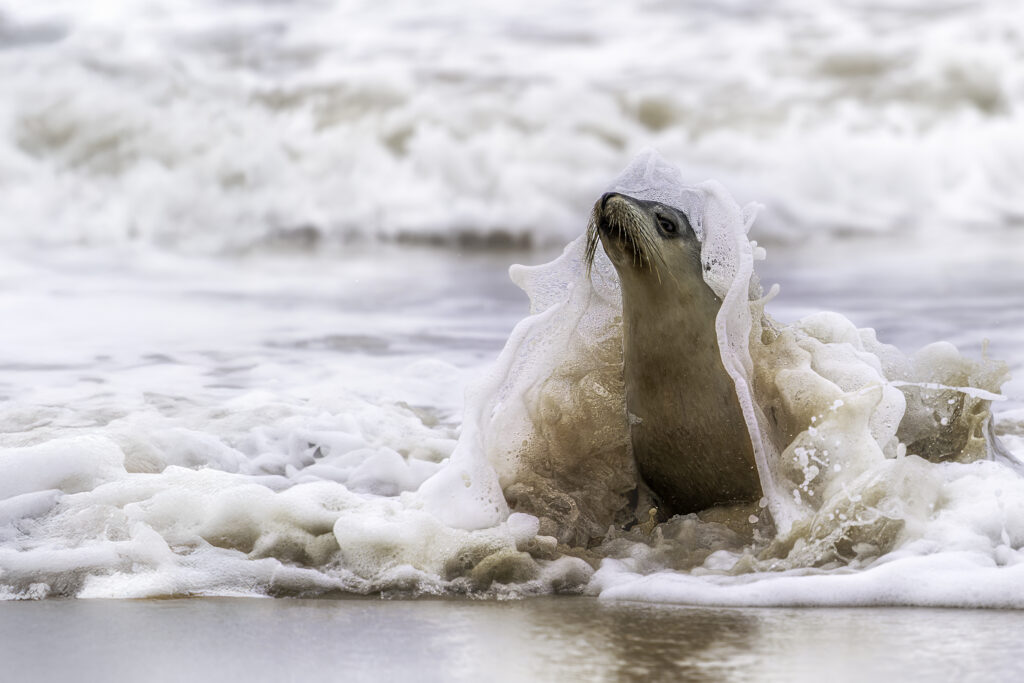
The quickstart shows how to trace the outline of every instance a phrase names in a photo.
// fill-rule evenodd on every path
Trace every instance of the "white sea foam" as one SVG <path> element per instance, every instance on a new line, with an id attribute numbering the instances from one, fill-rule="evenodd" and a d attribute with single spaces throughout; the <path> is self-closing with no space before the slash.
<path id="1" fill-rule="evenodd" d="M 377 2 L 226 3 L 204 0 L 0 2 L 0 73 L 7 95 L 0 104 L 0 240 L 107 244 L 140 241 L 193 250 L 234 250 L 257 244 L 336 242 L 352 238 L 563 243 L 575 236 L 593 196 L 641 149 L 651 145 L 681 163 L 688 183 L 717 177 L 743 200 L 761 200 L 760 239 L 848 233 L 928 233 L 1019 224 L 1022 218 L 1024 63 L 1024 16 L 1017 2 L 776 3 L 647 2 L 614 7 L 590 2 L 501 4 L 445 0 L 420 9 Z"/>

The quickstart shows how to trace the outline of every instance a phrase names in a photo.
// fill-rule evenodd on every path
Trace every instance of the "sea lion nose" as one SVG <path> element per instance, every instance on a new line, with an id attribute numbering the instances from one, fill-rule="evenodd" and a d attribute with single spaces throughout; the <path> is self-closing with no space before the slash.
<path id="1" fill-rule="evenodd" d="M 604 194 L 603 194 L 600 200 L 600 205 L 602 210 L 604 209 L 607 202 L 611 197 L 618 196 L 618 193 L 614 192 L 609 192 Z"/>

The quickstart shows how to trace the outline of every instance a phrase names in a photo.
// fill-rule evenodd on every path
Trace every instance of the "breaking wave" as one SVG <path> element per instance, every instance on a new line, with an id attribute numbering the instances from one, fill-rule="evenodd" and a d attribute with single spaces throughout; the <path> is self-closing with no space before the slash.
<path id="1" fill-rule="evenodd" d="M 573 238 L 594 196 L 641 148 L 654 147 L 682 163 L 688 183 L 716 176 L 743 200 L 766 204 L 758 226 L 764 240 L 804 239 L 818 235 L 913 233 L 1019 226 L 1024 218 L 1024 110 L 1024 15 L 1013 1 L 864 3 L 659 2 L 617 7 L 580 0 L 567 3 L 484 3 L 444 0 L 421 9 L 378 2 L 223 3 L 218 0 L 158 0 L 97 6 L 63 0 L 49 3 L 0 2 L 0 74 L 7 94 L 0 106 L 0 241 L 69 244 L 143 243 L 193 251 L 218 252 L 265 248 L 315 248 L 358 240 L 495 245 L 560 245 Z"/>

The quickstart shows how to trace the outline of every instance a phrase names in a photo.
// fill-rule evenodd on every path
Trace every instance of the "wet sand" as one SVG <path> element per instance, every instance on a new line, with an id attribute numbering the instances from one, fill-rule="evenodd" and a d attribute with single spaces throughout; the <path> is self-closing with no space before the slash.
<path id="1" fill-rule="evenodd" d="M 899 609 L 705 609 L 602 601 L 592 598 L 566 597 L 501 602 L 458 600 L 396 601 L 375 599 L 313 600 L 210 599 L 122 601 L 57 600 L 0 604 L 0 652 L 8 680 L 33 681 L 382 681 L 386 680 L 455 681 L 687 680 L 692 681 L 1018 681 L 1024 672 L 1019 643 L 1024 611 Z"/>

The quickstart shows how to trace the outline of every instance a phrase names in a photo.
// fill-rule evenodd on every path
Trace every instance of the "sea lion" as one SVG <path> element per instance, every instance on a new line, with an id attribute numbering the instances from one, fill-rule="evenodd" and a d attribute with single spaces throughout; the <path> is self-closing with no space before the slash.
<path id="1" fill-rule="evenodd" d="M 592 264 L 599 241 L 619 275 L 622 296 L 624 383 L 632 446 L 640 477 L 660 500 L 660 512 L 663 517 L 700 511 L 715 506 L 756 501 L 763 495 L 748 431 L 732 379 L 724 369 L 714 323 L 722 302 L 705 282 L 702 274 L 701 243 L 683 212 L 662 203 L 640 200 L 617 193 L 607 193 L 595 205 L 588 230 L 586 262 Z"/>

